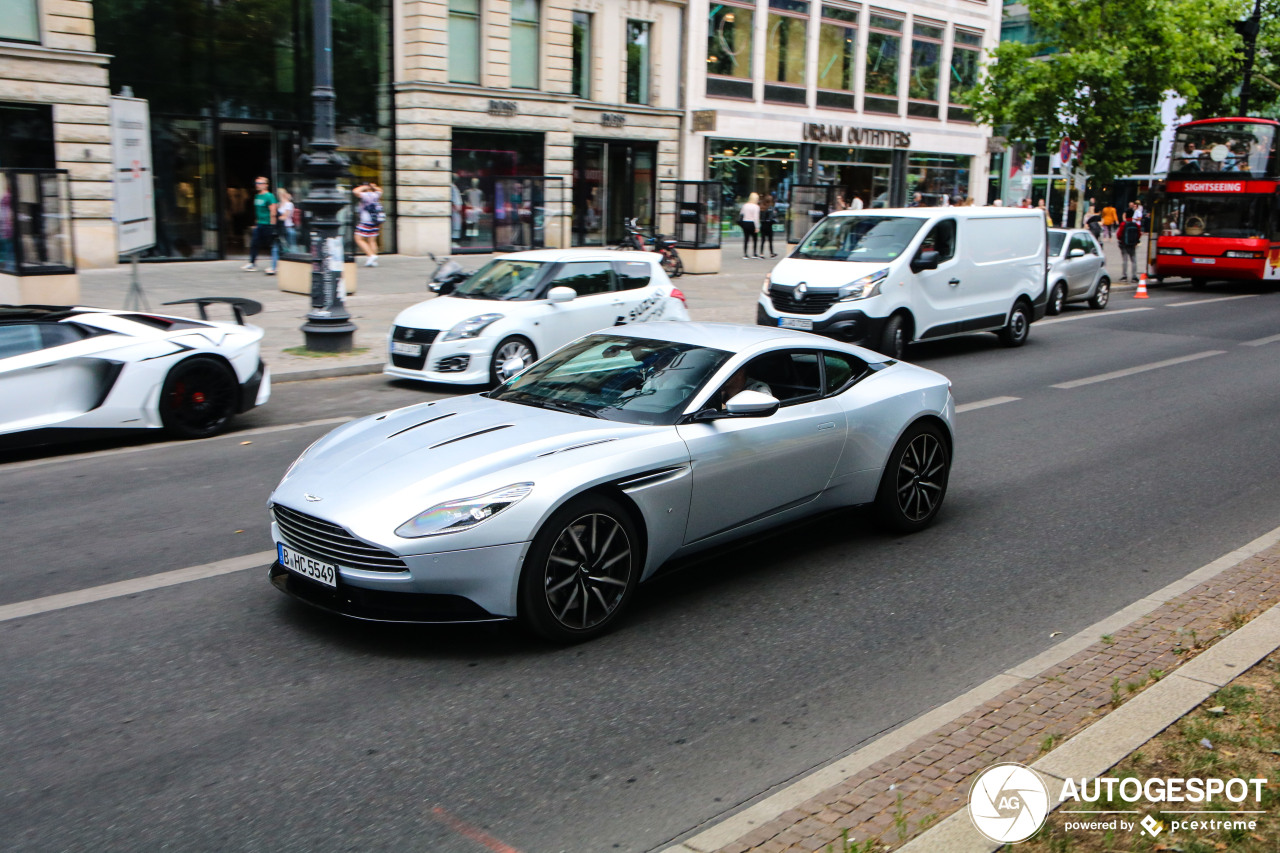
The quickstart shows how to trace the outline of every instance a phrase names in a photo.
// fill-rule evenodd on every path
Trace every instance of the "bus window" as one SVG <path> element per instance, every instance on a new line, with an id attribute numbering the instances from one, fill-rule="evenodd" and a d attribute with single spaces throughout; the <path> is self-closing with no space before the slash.
<path id="1" fill-rule="evenodd" d="M 1187 195 L 1170 198 L 1164 221 L 1160 223 L 1161 231 L 1168 234 L 1180 234 L 1190 237 L 1255 238 L 1268 236 L 1270 196 L 1255 194 L 1224 194 L 1220 195 Z"/>
<path id="2" fill-rule="evenodd" d="M 1241 120 L 1228 122 L 1209 121 L 1182 125 L 1176 133 L 1170 163 L 1170 174 L 1188 177 L 1201 173 L 1234 173 L 1241 176 L 1263 177 L 1276 174 L 1276 125 Z"/>

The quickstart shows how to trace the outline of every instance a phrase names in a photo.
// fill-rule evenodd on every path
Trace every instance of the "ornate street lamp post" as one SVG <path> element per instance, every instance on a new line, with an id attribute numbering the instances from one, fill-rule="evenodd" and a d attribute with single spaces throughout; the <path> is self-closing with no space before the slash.
<path id="1" fill-rule="evenodd" d="M 310 153 L 303 158 L 302 171 L 310 179 L 304 206 L 310 213 L 312 269 L 311 308 L 303 327 L 306 348 L 325 352 L 347 352 L 353 349 L 353 336 L 356 329 L 345 307 L 341 277 L 345 255 L 338 214 L 348 200 L 338 189 L 338 180 L 347 173 L 348 161 L 338 153 L 335 135 L 335 98 L 332 76 L 332 33 L 330 0 L 313 0 L 314 32 L 314 86 L 312 94 L 314 118 L 314 130 Z"/>

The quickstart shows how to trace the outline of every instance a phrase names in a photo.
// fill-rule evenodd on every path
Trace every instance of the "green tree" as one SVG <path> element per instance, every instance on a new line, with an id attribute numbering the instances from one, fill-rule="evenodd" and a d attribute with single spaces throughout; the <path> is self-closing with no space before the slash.
<path id="1" fill-rule="evenodd" d="M 1069 137 L 1086 142 L 1080 159 L 1084 168 L 1102 181 L 1130 172 L 1134 164 L 1132 140 L 1152 138 L 1160 129 L 1159 106 L 1168 90 L 1188 99 L 1187 113 L 1198 114 L 1203 104 L 1219 98 L 1231 67 L 1238 68 L 1241 41 L 1232 24 L 1252 12 L 1252 0 L 1025 0 L 1038 44 L 1003 42 L 995 49 L 973 104 L 979 118 L 1014 139 Z"/>

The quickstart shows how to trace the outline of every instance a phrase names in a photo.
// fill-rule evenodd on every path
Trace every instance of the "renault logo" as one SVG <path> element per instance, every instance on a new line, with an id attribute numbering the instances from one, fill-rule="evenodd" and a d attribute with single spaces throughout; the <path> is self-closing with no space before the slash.
<path id="1" fill-rule="evenodd" d="M 794 291 L 794 297 L 796 301 L 804 301 L 808 290 L 806 282 L 800 282 L 796 287 Z"/>
<path id="2" fill-rule="evenodd" d="M 307 501 L 312 502 L 318 502 L 322 500 L 322 498 L 309 493 L 304 493 L 304 497 Z"/>

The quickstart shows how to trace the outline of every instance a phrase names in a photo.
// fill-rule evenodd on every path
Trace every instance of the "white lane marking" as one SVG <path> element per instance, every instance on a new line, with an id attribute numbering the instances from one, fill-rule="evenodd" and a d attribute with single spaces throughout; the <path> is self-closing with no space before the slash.
<path id="1" fill-rule="evenodd" d="M 1072 316 L 1058 317 L 1051 319 L 1042 319 L 1033 325 L 1038 327 L 1083 319 L 1113 316 L 1130 313 L 1154 310 L 1149 307 L 1138 307 L 1136 308 L 1124 309 L 1108 311 L 1104 310 L 1085 313 L 1073 314 Z"/>
<path id="2" fill-rule="evenodd" d="M 956 409 L 957 414 L 974 410 L 1002 404 L 1019 400 L 1022 398 L 1007 396 L 1003 396 L 957 405 Z"/>
<path id="3" fill-rule="evenodd" d="M 0 622 L 26 617 L 79 605 L 128 595 L 268 565 L 276 559 L 276 551 L 265 551 L 247 555 L 88 588 L 0 606 Z"/>
<path id="4" fill-rule="evenodd" d="M 141 445 L 29 460 L 6 465 L 0 463 L 0 473 L 75 461 L 81 461 L 180 446 L 199 447 L 215 441 L 244 438 L 284 431 L 318 426 L 342 424 L 357 419 L 352 416 L 329 418 L 297 423 L 263 427 L 223 434 L 209 438 L 196 440 L 179 440 L 160 442 Z"/>
<path id="5" fill-rule="evenodd" d="M 1250 298 L 1255 298 L 1258 294 L 1248 294 L 1244 295 L 1240 295 L 1203 299 L 1189 300 L 1167 303 L 1164 307 L 1174 308 L 1195 305 L 1201 305 Z"/>
<path id="6" fill-rule="evenodd" d="M 1069 389 L 1128 376 L 1156 369 L 1197 360 L 1226 353 L 1226 351 L 1214 350 L 1194 354 L 1138 366 L 1108 373 L 1057 384 L 1050 387 L 1061 389 Z"/>
<path id="7" fill-rule="evenodd" d="M 1280 341 L 1280 335 L 1274 335 L 1269 337 L 1245 342 L 1240 343 L 1243 346 L 1256 347 Z"/>

